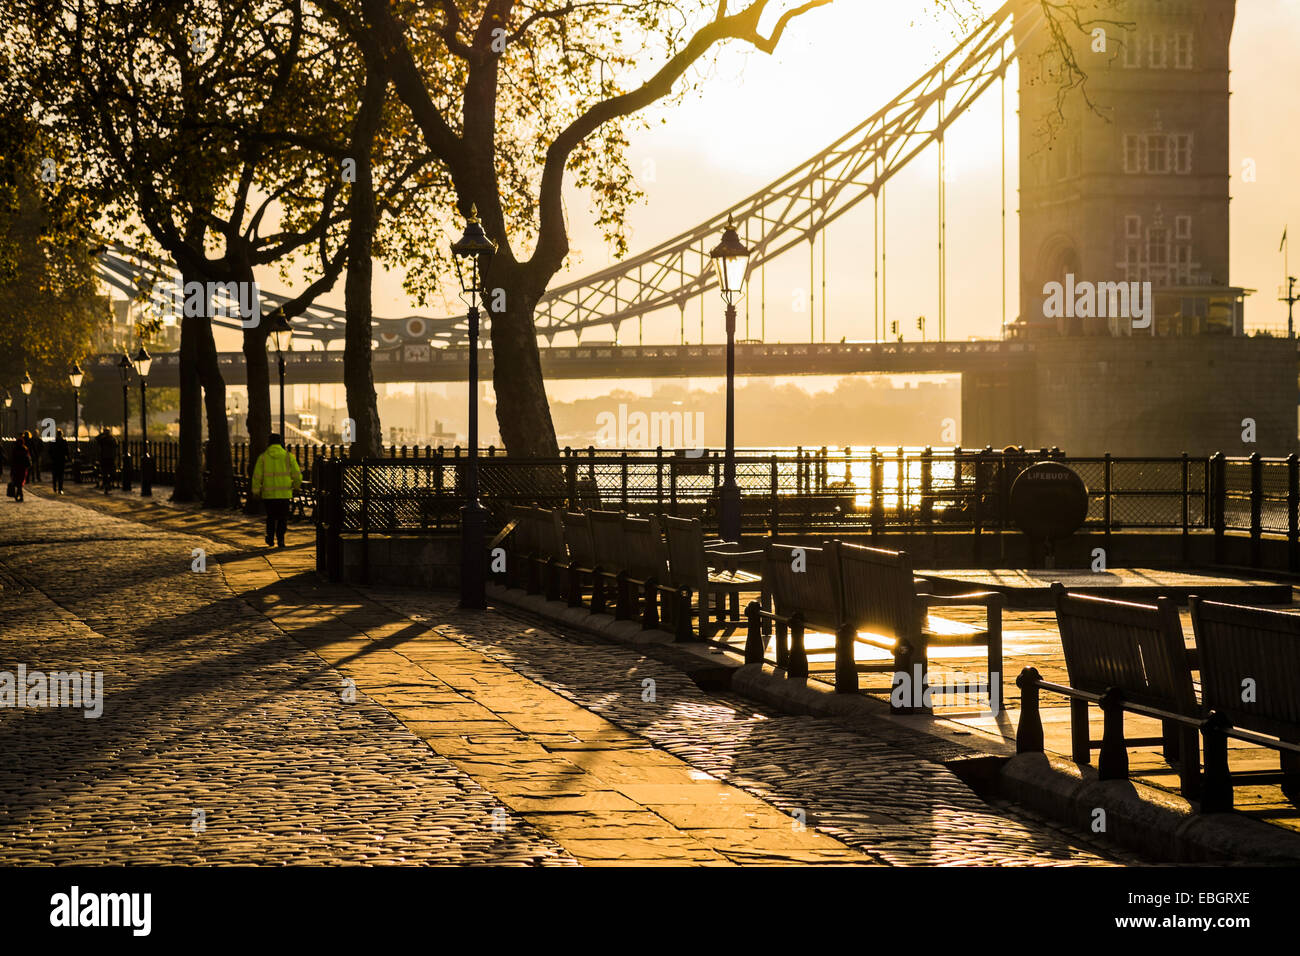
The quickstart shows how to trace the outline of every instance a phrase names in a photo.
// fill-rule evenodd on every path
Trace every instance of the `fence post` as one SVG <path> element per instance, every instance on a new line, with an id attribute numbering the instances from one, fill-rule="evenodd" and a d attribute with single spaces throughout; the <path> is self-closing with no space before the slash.
<path id="1" fill-rule="evenodd" d="M 1113 474 L 1113 461 L 1111 453 L 1105 453 L 1103 463 L 1103 521 L 1108 555 L 1112 552 L 1110 547 L 1113 515 L 1112 508 Z"/>
<path id="2" fill-rule="evenodd" d="M 1124 734 L 1124 712 L 1123 708 L 1124 696 L 1120 689 L 1112 687 L 1103 694 L 1100 703 L 1103 714 L 1103 738 L 1098 760 L 1098 775 L 1100 780 L 1128 780 L 1128 758 Z"/>
<path id="3" fill-rule="evenodd" d="M 758 601 L 751 601 L 746 610 L 747 632 L 745 650 L 745 664 L 762 664 L 765 654 L 765 641 L 762 634 L 761 623 L 761 609 Z"/>
<path id="4" fill-rule="evenodd" d="M 669 490 L 670 508 L 672 516 L 677 516 L 678 512 L 677 501 L 677 458 L 674 454 L 669 466 Z"/>
<path id="5" fill-rule="evenodd" d="M 1181 456 L 1181 482 L 1182 504 L 1181 514 L 1182 536 L 1182 557 L 1185 564 L 1190 563 L 1190 459 L 1188 453 L 1184 452 Z"/>
<path id="6" fill-rule="evenodd" d="M 920 514 L 923 523 L 927 526 L 927 530 L 932 530 L 930 527 L 933 515 L 932 482 L 932 447 L 928 445 L 922 450 L 921 467 Z"/>
<path id="7" fill-rule="evenodd" d="M 982 566 L 982 541 L 985 456 L 983 452 L 977 452 L 974 457 L 974 474 L 973 478 L 974 496 L 973 518 L 974 546 L 974 563 L 978 566 Z M 955 466 L 960 469 L 960 462 Z"/>
<path id="8" fill-rule="evenodd" d="M 623 451 L 620 456 L 621 462 L 621 488 L 622 510 L 627 512 L 628 504 L 628 455 L 626 451 Z"/>
<path id="9" fill-rule="evenodd" d="M 1213 500 L 1212 509 L 1215 540 L 1214 549 L 1215 563 L 1223 563 L 1225 554 L 1226 506 L 1226 459 L 1222 452 L 1217 452 L 1210 458 L 1211 476 L 1213 480 Z"/>
<path id="10" fill-rule="evenodd" d="M 779 493 L 778 489 L 779 473 L 777 456 L 775 454 L 770 457 L 770 533 L 774 538 L 779 534 Z"/>
<path id="11" fill-rule="evenodd" d="M 659 444 L 656 448 L 656 499 L 654 513 L 660 513 L 663 505 L 663 471 L 664 463 L 663 446 Z"/>
<path id="12" fill-rule="evenodd" d="M 873 446 L 871 454 L 871 474 L 870 485 L 872 501 L 871 506 L 871 522 L 873 539 L 879 532 L 883 519 L 883 471 L 882 462 L 877 448 Z"/>
<path id="13" fill-rule="evenodd" d="M 1044 748 L 1044 735 L 1039 704 L 1039 682 L 1041 678 L 1039 672 L 1034 667 L 1024 667 L 1015 682 L 1021 693 L 1021 713 L 1016 735 L 1016 753 L 1042 753 Z"/>
<path id="14" fill-rule="evenodd" d="M 331 480 L 332 501 L 330 515 L 331 526 L 330 555 L 330 581 L 341 581 L 343 577 L 342 546 L 342 538 L 345 514 L 343 499 L 343 461 L 334 457 L 331 461 Z"/>
<path id="15" fill-rule="evenodd" d="M 369 469 L 367 459 L 363 458 L 361 463 L 362 477 L 361 532 L 362 536 L 361 573 L 362 584 L 369 584 L 369 549 L 368 545 L 369 529 Z"/>
<path id="16" fill-rule="evenodd" d="M 1295 452 L 1287 456 L 1288 480 L 1287 504 L 1288 516 L 1288 569 L 1293 572 L 1300 570 L 1300 459 Z"/>
<path id="17" fill-rule="evenodd" d="M 907 486 L 907 465 L 904 448 L 900 445 L 896 451 L 896 463 L 895 496 L 896 503 L 895 514 L 895 521 L 901 523 L 906 512 L 910 496 L 910 491 Z"/>
<path id="18" fill-rule="evenodd" d="M 834 689 L 836 693 L 857 693 L 859 686 L 857 669 L 854 656 L 856 641 L 856 628 L 851 624 L 846 624 L 837 629 L 835 639 L 835 682 Z"/>
<path id="19" fill-rule="evenodd" d="M 1258 452 L 1250 454 L 1250 479 L 1251 483 L 1250 498 L 1250 518 L 1251 562 L 1253 567 L 1259 567 L 1261 556 L 1262 512 L 1262 459 Z"/>
<path id="20" fill-rule="evenodd" d="M 1204 757 L 1204 774 L 1201 796 L 1201 813 L 1228 812 L 1233 808 L 1233 791 L 1228 762 L 1227 736 L 1222 732 L 1229 727 L 1230 723 L 1223 714 L 1213 710 L 1201 726 Z"/>

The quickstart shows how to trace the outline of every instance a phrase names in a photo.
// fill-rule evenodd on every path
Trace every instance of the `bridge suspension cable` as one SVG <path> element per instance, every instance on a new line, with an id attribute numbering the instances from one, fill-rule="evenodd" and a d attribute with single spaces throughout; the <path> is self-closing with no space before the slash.
<path id="1" fill-rule="evenodd" d="M 699 225 L 641 254 L 547 291 L 539 302 L 535 320 L 538 334 L 550 342 L 558 334 L 611 326 L 616 333 L 622 322 L 676 306 L 680 313 L 680 337 L 685 343 L 685 313 L 688 300 L 717 286 L 707 251 L 730 217 L 751 238 L 751 268 L 758 268 L 806 240 L 814 258 L 817 233 L 823 236 L 823 334 L 825 338 L 825 229 L 868 197 L 875 199 L 879 215 L 879 287 L 878 338 L 888 333 L 885 184 L 933 142 L 942 150 L 944 132 L 1000 77 L 1004 82 L 1009 61 L 1042 25 L 1042 11 L 1011 0 L 967 36 L 951 52 L 863 122 L 804 163 Z M 134 297 L 141 277 L 173 280 L 175 271 L 117 245 L 100 256 L 99 275 Z M 373 320 L 382 342 L 385 338 L 464 344 L 466 318 L 410 318 Z M 315 304 L 293 323 L 300 334 L 326 342 L 343 337 L 345 316 L 342 310 Z M 943 255 L 941 251 L 940 330 L 944 330 L 946 298 Z M 815 266 L 811 269 L 807 303 L 815 331 Z M 761 336 L 766 337 L 765 271 L 762 275 Z M 274 306 L 287 298 L 262 292 L 260 297 Z M 1030 18 L 1014 31 L 1013 13 Z M 927 129 L 923 121 L 937 109 L 938 121 Z M 238 329 L 238 317 L 215 322 Z"/>

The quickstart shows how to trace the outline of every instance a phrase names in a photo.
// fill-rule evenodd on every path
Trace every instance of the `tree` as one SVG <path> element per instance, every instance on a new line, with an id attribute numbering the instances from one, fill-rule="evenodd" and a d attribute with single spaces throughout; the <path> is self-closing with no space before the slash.
<path id="1" fill-rule="evenodd" d="M 548 457 L 558 451 L 543 384 L 533 319 L 536 304 L 570 252 L 562 199 L 563 176 L 573 170 L 580 186 L 590 187 L 605 234 L 623 252 L 623 212 L 637 193 L 625 157 L 630 121 L 649 105 L 682 92 L 680 81 L 719 43 L 736 39 L 770 53 L 792 20 L 831 0 L 806 0 L 774 12 L 765 31 L 761 26 L 772 2 L 751 0 L 733 13 L 726 0 L 642 0 L 536 3 L 507 0 L 441 0 L 431 3 L 359 0 L 365 31 L 382 52 L 395 87 L 429 148 L 448 173 L 447 204 L 466 216 L 474 206 L 498 249 L 484 282 L 495 293 L 490 324 L 499 427 L 511 454 Z"/>
<path id="2" fill-rule="evenodd" d="M 96 289 L 93 248 L 98 242 L 92 227 L 97 213 L 93 197 L 59 174 L 63 153 L 27 116 L 16 96 L 6 95 L 0 105 L 0 192 L 0 314 L 7 320 L 0 324 L 0 383 L 13 386 L 27 372 L 39 387 L 65 392 L 69 365 L 87 356 L 93 334 L 107 319 L 107 305 Z"/>
<path id="3" fill-rule="evenodd" d="M 304 116 L 326 129 L 347 124 L 322 76 L 333 78 L 339 58 L 352 56 L 346 45 L 334 44 L 308 5 L 293 0 L 161 6 L 153 3 L 52 3 L 28 0 L 12 16 L 10 42 L 25 40 L 30 59 L 22 73 L 43 125 L 77 146 L 77 175 L 110 201 L 120 233 L 165 252 L 176 264 L 187 287 L 203 293 L 189 298 L 181 326 L 181 459 L 175 496 L 183 501 L 194 494 L 201 470 L 199 385 L 207 411 L 209 443 L 204 502 L 221 507 L 234 500 L 224 392 L 210 320 L 209 283 L 233 283 L 246 296 L 254 287 L 254 269 L 273 263 L 282 268 L 309 249 L 318 265 L 318 277 L 296 297 L 270 314 L 244 317 L 243 348 L 248 375 L 250 439 L 257 453 L 271 427 L 267 334 L 279 314 L 291 319 L 337 279 L 344 263 L 342 181 L 336 163 L 325 168 L 318 152 L 264 134 L 267 129 L 284 127 L 286 116 Z"/>

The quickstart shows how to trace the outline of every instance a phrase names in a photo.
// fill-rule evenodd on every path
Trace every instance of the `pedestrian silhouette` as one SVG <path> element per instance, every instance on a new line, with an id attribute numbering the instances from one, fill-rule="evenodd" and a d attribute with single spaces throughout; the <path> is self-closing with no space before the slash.
<path id="1" fill-rule="evenodd" d="M 271 433 L 267 448 L 257 459 L 252 476 L 251 493 L 263 499 L 265 505 L 266 519 L 265 541 L 267 546 L 285 547 L 287 523 L 292 497 L 302 485 L 302 475 L 296 459 L 288 453 L 283 444 L 282 436 L 277 433 Z"/>
<path id="2" fill-rule="evenodd" d="M 27 442 L 31 460 L 30 469 L 30 478 L 36 481 L 40 481 L 42 460 L 45 444 L 38 432 L 32 431 L 25 434 L 29 436 Z"/>
<path id="3" fill-rule="evenodd" d="M 100 433 L 95 440 L 97 446 L 99 459 L 99 474 L 101 486 L 106 495 L 111 491 L 116 459 L 117 443 L 106 427 L 102 427 Z"/>
<path id="4" fill-rule="evenodd" d="M 51 457 L 51 470 L 52 490 L 59 495 L 64 495 L 64 477 L 69 455 L 69 445 L 61 429 L 56 431 L 56 437 L 51 443 L 50 453 Z"/>
<path id="5" fill-rule="evenodd" d="M 24 502 L 23 488 L 27 481 L 30 469 L 31 457 L 29 446 L 30 434 L 25 431 L 13 441 L 10 453 L 11 477 L 7 492 L 17 502 Z"/>

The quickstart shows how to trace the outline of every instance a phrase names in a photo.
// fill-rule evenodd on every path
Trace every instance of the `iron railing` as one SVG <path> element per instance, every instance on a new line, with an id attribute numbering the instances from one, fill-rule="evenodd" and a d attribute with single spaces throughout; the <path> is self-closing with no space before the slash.
<path id="1" fill-rule="evenodd" d="M 745 450 L 737 455 L 737 480 L 742 490 L 742 525 L 745 534 L 858 534 L 876 531 L 991 531 L 1009 528 L 1009 492 L 1015 477 L 1031 462 L 1050 458 L 1069 465 L 1088 487 L 1089 505 L 1085 528 L 1108 533 L 1123 530 L 1208 531 L 1297 536 L 1297 459 L 1287 458 L 1167 457 L 1163 458 L 1067 457 L 1055 452 L 900 449 Z M 701 518 L 710 531 L 716 530 L 723 458 L 716 452 L 586 450 L 551 459 L 520 459 L 488 454 L 479 457 L 480 499 L 499 519 L 511 506 L 596 507 Z M 468 458 L 459 450 L 437 449 L 430 455 L 349 461 L 322 458 L 314 478 L 322 504 L 322 519 L 335 534 L 426 534 L 457 530 Z"/>

